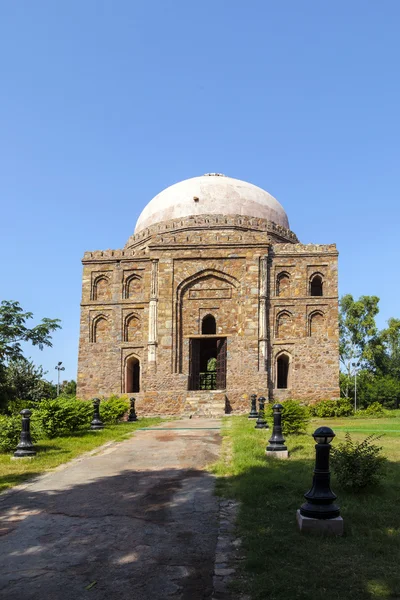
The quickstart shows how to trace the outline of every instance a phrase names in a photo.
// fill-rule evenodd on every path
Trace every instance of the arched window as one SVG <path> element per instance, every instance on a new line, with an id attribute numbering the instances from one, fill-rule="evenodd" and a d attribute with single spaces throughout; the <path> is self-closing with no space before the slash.
<path id="1" fill-rule="evenodd" d="M 216 321 L 214 317 L 210 313 L 203 318 L 202 323 L 201 333 L 204 334 L 216 334 Z"/>
<path id="2" fill-rule="evenodd" d="M 128 358 L 126 362 L 125 383 L 125 393 L 135 393 L 140 392 L 140 362 L 138 358 L 132 356 Z"/>
<path id="3" fill-rule="evenodd" d="M 126 282 L 125 287 L 125 297 L 126 299 L 134 297 L 141 293 L 142 289 L 142 282 L 141 277 L 135 274 L 129 277 Z"/>
<path id="4" fill-rule="evenodd" d="M 135 315 L 131 315 L 127 317 L 125 322 L 124 341 L 131 342 L 138 338 L 138 334 L 140 330 L 141 323 L 139 318 Z"/>
<path id="5" fill-rule="evenodd" d="M 93 342 L 100 343 L 108 341 L 107 339 L 108 335 L 108 323 L 107 319 L 103 316 L 98 316 L 95 320 L 93 324 Z"/>
<path id="6" fill-rule="evenodd" d="M 323 296 L 323 281 L 321 276 L 319 275 L 315 275 L 311 278 L 310 283 L 310 295 L 313 296 Z"/>
<path id="7" fill-rule="evenodd" d="M 309 335 L 312 337 L 320 337 L 324 335 L 325 331 L 325 319 L 323 313 L 318 311 L 311 314 L 309 320 Z"/>
<path id="8" fill-rule="evenodd" d="M 287 272 L 283 272 L 278 275 L 277 279 L 276 288 L 276 295 L 282 297 L 286 297 L 290 296 L 290 276 Z"/>
<path id="9" fill-rule="evenodd" d="M 101 301 L 110 299 L 110 295 L 109 282 L 107 277 L 101 276 L 96 279 L 94 283 L 93 292 L 93 300 Z"/>
<path id="10" fill-rule="evenodd" d="M 289 372 L 289 356 L 285 354 L 282 354 L 278 356 L 276 363 L 277 381 L 277 389 L 284 389 L 288 388 Z"/>
<path id="11" fill-rule="evenodd" d="M 277 318 L 276 327 L 276 337 L 281 338 L 286 338 L 291 337 L 292 333 L 292 315 L 287 311 L 283 311 L 278 314 Z"/>

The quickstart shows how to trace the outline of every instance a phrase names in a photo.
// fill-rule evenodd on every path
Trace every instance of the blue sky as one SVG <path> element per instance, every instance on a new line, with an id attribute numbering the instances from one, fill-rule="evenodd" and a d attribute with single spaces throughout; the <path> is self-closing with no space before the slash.
<path id="1" fill-rule="evenodd" d="M 400 317 L 399 251 L 400 129 L 400 40 L 399 36 L 400 4 L 397 0 L 273 1 L 204 0 L 195 3 L 182 0 L 26 1 L 0 3 L 0 195 L 1 299 L 17 300 L 35 315 L 32 325 L 43 316 L 62 318 L 63 329 L 54 336 L 54 348 L 42 351 L 27 348 L 27 354 L 48 371 L 48 379 L 56 378 L 55 365 L 60 359 L 65 365 L 67 378 L 76 378 L 82 257 L 85 250 L 121 248 L 133 232 L 138 215 L 149 200 L 169 184 L 208 172 L 219 172 L 257 184 L 275 196 L 287 210 L 291 227 L 303 243 L 336 243 L 340 252 L 339 275 L 340 293 L 375 294 L 381 298 L 378 324 L 382 327 L 390 316 Z"/>

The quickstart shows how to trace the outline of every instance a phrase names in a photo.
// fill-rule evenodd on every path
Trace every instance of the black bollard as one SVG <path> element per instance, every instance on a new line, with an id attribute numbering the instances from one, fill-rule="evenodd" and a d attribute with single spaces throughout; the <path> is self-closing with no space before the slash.
<path id="1" fill-rule="evenodd" d="M 337 497 L 332 491 L 330 487 L 330 481 L 329 458 L 331 448 L 330 444 L 335 436 L 334 432 L 328 427 L 320 427 L 314 432 L 313 436 L 316 443 L 315 447 L 316 451 L 316 458 L 312 488 L 304 495 L 306 502 L 300 507 L 300 515 L 313 519 L 333 519 L 340 516 L 340 508 L 333 503 Z"/>
<path id="2" fill-rule="evenodd" d="M 90 428 L 92 430 L 100 430 L 104 428 L 104 425 L 102 421 L 101 421 L 99 408 L 100 404 L 100 399 L 98 398 L 94 398 L 93 401 L 94 415 Z"/>
<path id="3" fill-rule="evenodd" d="M 259 397 L 259 410 L 258 417 L 256 423 L 255 428 L 260 429 L 268 429 L 269 427 L 266 420 L 265 419 L 265 404 L 266 400 L 265 397 Z"/>
<path id="4" fill-rule="evenodd" d="M 128 419 L 129 422 L 134 422 L 138 421 L 137 415 L 135 411 L 135 398 L 133 397 L 131 398 L 130 399 L 130 409 Z"/>
<path id="5" fill-rule="evenodd" d="M 287 448 L 285 445 L 285 440 L 282 433 L 282 412 L 283 406 L 278 403 L 273 406 L 273 433 L 269 441 L 266 451 L 268 454 L 269 452 L 284 453 L 287 457 Z"/>
<path id="6" fill-rule="evenodd" d="M 36 454 L 31 438 L 30 429 L 30 419 L 32 412 L 28 409 L 23 409 L 20 413 L 22 416 L 22 428 L 21 432 L 20 441 L 15 452 L 14 453 L 14 457 L 18 458 L 31 457 L 35 456 Z"/>
<path id="7" fill-rule="evenodd" d="M 258 418 L 258 414 L 256 404 L 257 396 L 258 395 L 255 394 L 251 395 L 251 410 L 248 416 L 249 419 Z"/>

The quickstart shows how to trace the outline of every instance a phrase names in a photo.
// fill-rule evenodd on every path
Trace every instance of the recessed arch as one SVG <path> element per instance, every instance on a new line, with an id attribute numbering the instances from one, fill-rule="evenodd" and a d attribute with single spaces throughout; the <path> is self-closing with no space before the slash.
<path id="1" fill-rule="evenodd" d="M 201 327 L 201 333 L 210 335 L 211 334 L 216 334 L 216 321 L 215 317 L 211 314 L 208 314 L 203 317 Z"/>
<path id="2" fill-rule="evenodd" d="M 322 337 L 325 332 L 325 317 L 324 313 L 320 310 L 315 310 L 309 315 L 308 324 L 308 335 L 311 337 Z"/>
<path id="3" fill-rule="evenodd" d="M 291 358 L 290 354 L 286 351 L 282 351 L 276 356 L 275 365 L 275 387 L 278 389 L 286 389 L 290 387 L 291 365 Z"/>
<path id="4" fill-rule="evenodd" d="M 141 321 L 139 316 L 134 313 L 130 313 L 132 314 L 127 315 L 124 322 L 124 342 L 131 342 L 137 340 L 141 332 Z"/>
<path id="5" fill-rule="evenodd" d="M 309 285 L 309 294 L 312 296 L 323 296 L 323 287 L 324 279 L 322 273 L 316 272 L 318 273 L 313 273 L 310 278 Z"/>
<path id="6" fill-rule="evenodd" d="M 126 358 L 125 363 L 125 393 L 136 393 L 140 392 L 141 386 L 141 371 L 140 358 L 133 354 Z"/>
<path id="7" fill-rule="evenodd" d="M 292 336 L 293 325 L 292 318 L 292 314 L 287 310 L 283 310 L 277 315 L 276 322 L 276 338 L 287 338 Z"/>
<path id="8" fill-rule="evenodd" d="M 91 333 L 91 341 L 95 343 L 102 343 L 108 341 L 109 330 L 109 326 L 108 317 L 103 314 L 100 314 L 95 317 L 92 322 Z"/>
<path id="9" fill-rule="evenodd" d="M 277 275 L 276 282 L 276 295 L 282 297 L 286 297 L 290 296 L 290 285 L 291 281 L 289 272 L 283 271 Z"/>
<path id="10" fill-rule="evenodd" d="M 96 301 L 102 301 L 110 299 L 111 294 L 110 289 L 109 282 L 109 278 L 105 275 L 100 275 L 94 280 L 92 294 L 92 299 Z"/>
<path id="11" fill-rule="evenodd" d="M 133 298 L 142 292 L 142 277 L 136 273 L 128 276 L 124 284 L 123 295 L 125 299 Z"/>

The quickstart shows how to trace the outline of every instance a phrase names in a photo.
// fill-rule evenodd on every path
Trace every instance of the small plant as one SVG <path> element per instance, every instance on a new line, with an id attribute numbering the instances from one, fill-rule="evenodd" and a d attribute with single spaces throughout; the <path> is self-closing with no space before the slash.
<path id="1" fill-rule="evenodd" d="M 369 405 L 366 409 L 360 410 L 356 413 L 356 416 L 361 417 L 366 417 L 370 416 L 375 417 L 385 417 L 387 412 L 379 402 L 373 402 L 373 403 Z"/>
<path id="2" fill-rule="evenodd" d="M 336 400 L 327 400 L 321 401 L 310 407 L 310 411 L 313 416 L 322 418 L 339 417 L 345 417 L 350 416 L 354 414 L 354 410 L 352 404 L 348 398 L 340 398 Z"/>
<path id="3" fill-rule="evenodd" d="M 340 485 L 345 488 L 352 490 L 357 491 L 369 486 L 378 484 L 384 475 L 386 459 L 381 453 L 382 448 L 373 443 L 383 436 L 374 434 L 370 435 L 361 442 L 353 442 L 348 431 L 345 436 L 345 441 L 332 448 L 332 457 L 331 464 Z"/>
<path id="4" fill-rule="evenodd" d="M 33 413 L 31 421 L 41 431 L 41 436 L 51 438 L 64 434 L 72 433 L 89 427 L 93 414 L 93 408 L 91 403 L 76 399 L 59 398 L 54 400 L 43 400 L 38 407 Z"/>
<path id="5" fill-rule="evenodd" d="M 299 401 L 293 400 L 287 400 L 282 403 L 283 408 L 282 413 L 282 427 L 284 435 L 291 434 L 297 434 L 304 432 L 310 420 L 309 411 L 307 407 L 299 403 Z M 271 420 L 273 412 L 271 402 L 267 407 L 265 413 Z"/>
<path id="6" fill-rule="evenodd" d="M 101 420 L 106 424 L 113 424 L 118 422 L 129 409 L 129 400 L 125 397 L 111 396 L 108 400 L 101 401 L 100 408 L 100 412 Z"/>

